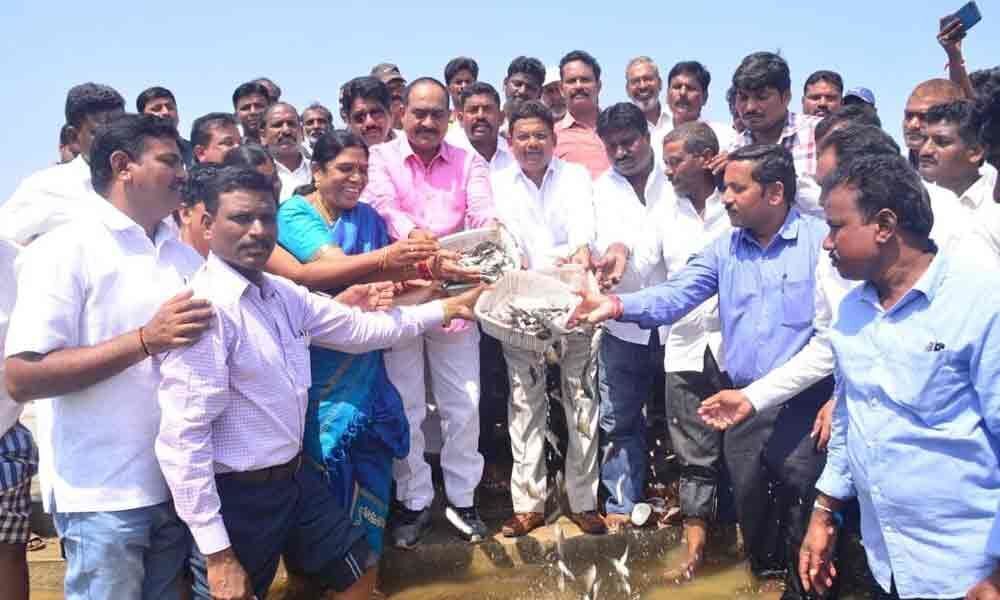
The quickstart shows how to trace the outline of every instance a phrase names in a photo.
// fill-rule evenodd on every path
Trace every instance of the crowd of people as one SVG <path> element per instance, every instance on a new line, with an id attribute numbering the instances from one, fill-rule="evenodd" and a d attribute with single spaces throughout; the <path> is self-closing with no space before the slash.
<path id="1" fill-rule="evenodd" d="M 474 58 L 448 61 L 442 77 L 406 78 L 389 62 L 343 84 L 335 111 L 314 102 L 300 112 L 267 77 L 237 86 L 228 109 L 195 118 L 188 139 L 180 138 L 177 97 L 160 85 L 139 93 L 133 114 L 114 87 L 87 82 L 68 90 L 57 164 L 27 177 L 0 207 L 0 345 L 6 358 L 0 388 L 0 575 L 13 598 L 28 597 L 29 482 L 37 472 L 66 557 L 66 598 L 265 598 L 281 558 L 303 596 L 371 597 L 384 547 L 414 548 L 430 529 L 435 492 L 423 429 L 431 401 L 440 417 L 445 517 L 460 538 L 475 544 L 494 534 L 479 515 L 477 487 L 508 488 L 514 511 L 498 533 L 519 538 L 546 524 L 546 501 L 564 491 L 572 521 L 589 536 L 639 525 L 649 483 L 648 417 L 660 403 L 680 469 L 678 499 L 687 552 L 676 578 L 697 577 L 723 504 L 733 504 L 752 575 L 794 599 L 838 594 L 837 548 L 845 527 L 860 527 L 877 598 L 1000 598 L 1000 299 L 1000 68 L 966 72 L 960 22 L 945 20 L 938 39 L 949 59 L 949 75 L 916 84 L 903 112 L 903 151 L 884 130 L 874 93 L 824 69 L 805 79 L 801 112 L 793 111 L 790 66 L 778 53 L 755 52 L 742 59 L 727 88 L 730 122 L 707 122 L 702 115 L 713 77 L 699 61 L 679 61 L 664 75 L 651 57 L 637 56 L 624 67 L 628 101 L 601 108 L 602 68 L 585 50 L 570 51 L 553 67 L 525 55 L 511 60 L 500 90 L 481 79 Z M 491 339 L 474 322 L 482 275 L 440 244 L 445 235 L 503 227 L 521 251 L 522 268 L 549 274 L 590 271 L 598 285 L 581 288 L 572 330 L 542 353 Z M 566 423 L 565 466 L 557 478 L 545 471 L 550 397 L 559 398 Z M 503 424 L 513 465 L 508 479 L 498 467 L 497 424 Z M 34 437 L 18 419 L 30 401 L 38 423 Z M 547 372 L 557 363 L 559 394 L 547 394 Z M 466 290 L 448 294 L 442 282 L 467 282 Z M 655 386 L 665 372 L 666 398 Z"/>

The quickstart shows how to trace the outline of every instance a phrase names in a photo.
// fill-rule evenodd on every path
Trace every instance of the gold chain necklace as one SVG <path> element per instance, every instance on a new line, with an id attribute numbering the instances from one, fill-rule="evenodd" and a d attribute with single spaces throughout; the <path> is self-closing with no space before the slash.
<path id="1" fill-rule="evenodd" d="M 336 216 L 332 213 L 327 205 L 323 200 L 319 190 L 308 195 L 307 199 L 309 202 L 319 213 L 328 226 L 333 224 L 339 216 L 339 210 Z"/>

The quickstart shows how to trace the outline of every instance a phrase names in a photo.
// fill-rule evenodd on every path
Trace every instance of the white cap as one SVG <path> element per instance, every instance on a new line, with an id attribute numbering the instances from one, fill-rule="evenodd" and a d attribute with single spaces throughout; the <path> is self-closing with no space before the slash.
<path id="1" fill-rule="evenodd" d="M 561 75 L 559 67 L 548 67 L 546 70 L 546 75 L 543 87 L 545 87 L 553 83 L 561 82 Z"/>

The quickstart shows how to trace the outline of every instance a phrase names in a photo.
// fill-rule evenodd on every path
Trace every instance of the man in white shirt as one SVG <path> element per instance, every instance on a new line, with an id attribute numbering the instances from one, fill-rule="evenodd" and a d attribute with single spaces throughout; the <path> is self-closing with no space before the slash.
<path id="1" fill-rule="evenodd" d="M 187 530 L 174 513 L 167 488 L 153 453 L 153 442 L 160 422 L 155 393 L 159 378 L 149 357 L 193 342 L 208 325 L 212 312 L 205 302 L 192 300 L 190 292 L 181 292 L 186 280 L 201 264 L 201 256 L 176 238 L 162 220 L 177 206 L 185 172 L 173 127 L 153 116 L 124 115 L 115 119 L 100 131 L 91 152 L 94 193 L 88 215 L 41 237 L 24 251 L 18 271 L 18 295 L 6 341 L 6 380 L 11 396 L 19 402 L 52 397 L 51 440 L 53 479 L 49 500 L 67 559 L 65 590 L 66 598 L 178 598 L 180 570 L 191 546 Z"/>
<path id="2" fill-rule="evenodd" d="M 312 177 L 309 160 L 302 149 L 302 128 L 299 114 L 293 105 L 283 102 L 276 102 L 268 107 L 264 113 L 261 128 L 261 141 L 274 159 L 276 171 L 281 182 L 281 195 L 278 201 L 282 202 L 293 195 L 298 187 L 312 183 Z"/>
<path id="3" fill-rule="evenodd" d="M 626 68 L 626 93 L 634 105 L 640 108 L 647 122 L 648 128 L 655 139 L 660 140 L 671 127 L 671 118 L 667 111 L 663 110 L 659 99 L 659 95 L 662 89 L 662 81 L 657 64 L 649 56 L 640 56 L 630 60 Z"/>
<path id="4" fill-rule="evenodd" d="M 6 389 L 3 366 L 0 362 L 0 580 L 4 581 L 7 588 L 6 597 L 12 600 L 27 600 L 29 591 L 28 567 L 26 557 L 26 547 L 30 534 L 29 522 L 31 495 L 31 479 L 38 467 L 38 452 L 29 430 L 19 422 L 23 407 L 10 397 Z M 11 312 L 14 306 L 17 290 L 14 263 L 21 246 L 6 240 L 0 240 L 0 280 L 5 282 L 0 289 L 0 354 L 2 354 Z"/>
<path id="5" fill-rule="evenodd" d="M 487 82 L 475 82 L 464 88 L 459 97 L 457 112 L 459 122 L 465 131 L 460 140 L 461 146 L 473 148 L 489 164 L 491 175 L 515 164 L 508 142 L 498 133 L 503 116 L 501 111 L 499 94 L 495 88 Z"/>
<path id="6" fill-rule="evenodd" d="M 67 94 L 65 109 L 66 122 L 73 128 L 80 147 L 80 154 L 70 162 L 46 168 L 26 178 L 7 201 L 0 206 L 0 238 L 11 240 L 23 245 L 39 235 L 89 212 L 89 200 L 94 192 L 90 181 L 89 154 L 96 127 L 124 111 L 124 100 L 118 92 L 108 86 L 94 83 L 85 83 L 72 87 Z"/>
<path id="7" fill-rule="evenodd" d="M 605 521 L 612 532 L 627 525 L 634 506 L 644 498 L 649 451 L 646 445 L 647 420 L 643 409 L 654 396 L 657 380 L 663 373 L 663 346 L 667 327 L 652 332 L 631 324 L 615 322 L 608 324 L 601 338 L 598 353 L 598 382 L 602 454 L 601 481 L 608 494 L 604 507 Z M 628 268 L 619 273 L 612 268 L 613 256 L 633 245 L 633 240 L 654 240 L 657 224 L 652 216 L 669 187 L 661 165 L 655 162 L 645 115 L 639 107 L 630 103 L 618 103 L 602 111 L 596 127 L 613 166 L 594 183 L 596 237 L 593 247 L 596 256 L 608 257 L 598 261 L 602 284 L 619 292 L 632 292 L 665 281 L 667 273 L 659 263 L 645 275 Z"/>
<path id="8" fill-rule="evenodd" d="M 985 173 L 981 173 L 985 155 L 985 149 L 979 139 L 979 122 L 972 102 L 960 100 L 932 106 L 926 113 L 926 139 L 919 152 L 919 170 L 922 177 L 953 193 L 961 209 L 969 215 L 976 213 L 984 204 L 992 201 L 997 177 L 995 170 L 990 169 Z"/>
<path id="9" fill-rule="evenodd" d="M 589 267 L 594 225 L 592 186 L 588 172 L 581 166 L 554 158 L 555 134 L 551 111 L 538 101 L 526 101 L 517 106 L 510 116 L 511 146 L 517 165 L 496 174 L 493 181 L 496 196 L 504 200 L 497 204 L 498 217 L 516 239 L 524 255 L 524 267 L 531 269 L 551 268 L 570 262 Z M 544 524 L 544 510 L 547 494 L 544 448 L 546 435 L 545 363 L 543 354 L 505 346 L 504 353 L 508 366 L 511 389 L 509 427 L 514 464 L 511 479 L 514 516 L 503 525 L 502 532 L 507 537 L 521 536 Z M 572 520 L 586 533 L 603 533 L 606 527 L 596 511 L 598 476 L 597 451 L 598 406 L 587 380 L 593 377 L 592 333 L 572 333 L 561 340 L 562 401 L 566 414 L 568 434 L 566 485 Z"/>
<path id="10" fill-rule="evenodd" d="M 696 412 L 702 401 L 730 384 L 719 363 L 721 340 L 717 298 L 713 297 L 670 327 L 665 338 L 664 364 L 667 374 L 667 410 L 669 435 L 680 463 L 680 505 L 688 554 L 671 578 L 692 578 L 703 562 L 708 523 L 717 517 L 719 476 L 722 471 L 722 436 L 702 421 Z M 709 164 L 719 152 L 718 140 L 710 126 L 701 122 L 687 122 L 672 130 L 663 140 L 664 163 L 670 187 L 664 199 L 654 210 L 650 219 L 655 225 L 654 244 L 633 256 L 632 267 L 643 273 L 661 270 L 664 278 L 682 270 L 690 258 L 732 228 Z"/>
<path id="11" fill-rule="evenodd" d="M 999 257 L 989 264 L 994 268 L 1000 268 L 1000 177 L 997 177 L 993 188 L 992 197 L 983 202 L 976 216 L 976 226 L 972 233 L 973 242 L 988 250 L 991 256 Z M 986 91 L 977 107 L 981 123 L 980 134 L 980 143 L 983 145 L 986 163 L 995 171 L 1000 167 L 1000 87 Z"/>
<path id="12" fill-rule="evenodd" d="M 463 90 L 478 80 L 479 67 L 475 60 L 469 57 L 461 56 L 450 60 L 444 68 L 444 82 L 448 89 L 452 111 L 449 116 L 448 129 L 445 137 L 445 141 L 454 145 L 462 145 L 465 134 L 459 113 L 460 105 L 460 98 Z"/>
<path id="13" fill-rule="evenodd" d="M 675 64 L 668 73 L 666 97 L 671 116 L 655 134 L 652 140 L 654 150 L 662 150 L 662 138 L 671 130 L 687 122 L 703 121 L 710 126 L 718 139 L 720 149 L 724 150 L 731 146 L 737 137 L 736 131 L 727 123 L 707 121 L 702 118 L 702 112 L 707 104 L 711 79 L 710 71 L 698 61 L 682 61 Z"/>

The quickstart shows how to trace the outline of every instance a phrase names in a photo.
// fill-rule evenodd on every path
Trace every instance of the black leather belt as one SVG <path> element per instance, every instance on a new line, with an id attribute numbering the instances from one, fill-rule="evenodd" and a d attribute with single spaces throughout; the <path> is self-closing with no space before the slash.
<path id="1" fill-rule="evenodd" d="M 262 483 L 276 481 L 284 481 L 292 479 L 302 465 L 302 454 L 300 453 L 289 461 L 283 464 L 250 471 L 222 473 L 216 476 L 221 479 L 227 479 L 239 482 L 248 483 Z"/>

